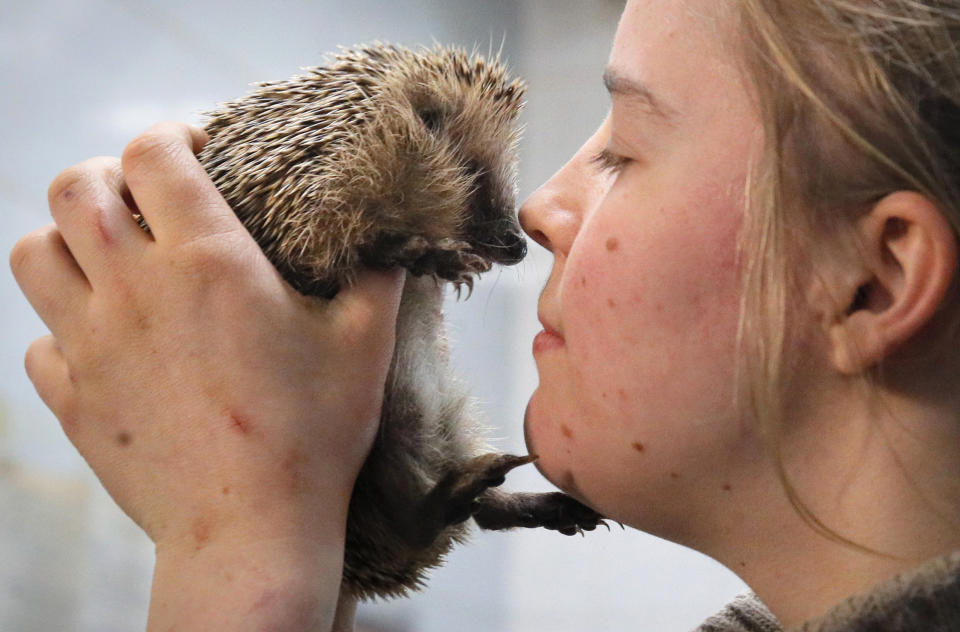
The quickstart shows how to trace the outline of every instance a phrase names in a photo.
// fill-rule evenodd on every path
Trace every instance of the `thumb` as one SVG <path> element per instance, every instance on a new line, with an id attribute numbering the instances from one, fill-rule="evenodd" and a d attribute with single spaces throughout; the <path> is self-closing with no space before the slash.
<path id="1" fill-rule="evenodd" d="M 341 289 L 333 300 L 331 305 L 341 326 L 349 331 L 362 332 L 360 336 L 378 344 L 392 343 L 395 332 L 396 319 L 405 279 L 405 271 L 402 267 L 389 270 L 379 270 L 365 269 L 359 272 L 353 283 Z"/>

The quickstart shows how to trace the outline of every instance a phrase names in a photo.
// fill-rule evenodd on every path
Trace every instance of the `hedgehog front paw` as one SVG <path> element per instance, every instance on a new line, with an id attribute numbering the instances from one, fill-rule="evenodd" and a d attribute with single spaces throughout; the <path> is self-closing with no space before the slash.
<path id="1" fill-rule="evenodd" d="M 468 242 L 448 238 L 432 241 L 420 235 L 404 236 L 393 234 L 386 234 L 379 237 L 361 252 L 365 264 L 380 268 L 400 267 L 407 268 L 413 275 L 432 275 L 459 285 L 464 284 L 471 286 L 473 275 L 489 270 L 491 263 L 484 258 L 474 253 Z"/>
<path id="2" fill-rule="evenodd" d="M 421 236 L 404 236 L 396 234 L 383 234 L 361 252 L 364 263 L 372 266 L 388 268 L 393 267 L 403 267 L 415 271 L 417 262 L 430 250 L 431 244 L 427 239 Z"/>
<path id="3" fill-rule="evenodd" d="M 471 246 L 465 242 L 449 239 L 445 239 L 436 243 L 430 252 L 425 257 L 431 257 L 435 275 L 441 278 L 459 284 L 464 283 L 471 287 L 473 275 L 488 271 L 492 264 L 486 259 L 472 252 Z"/>

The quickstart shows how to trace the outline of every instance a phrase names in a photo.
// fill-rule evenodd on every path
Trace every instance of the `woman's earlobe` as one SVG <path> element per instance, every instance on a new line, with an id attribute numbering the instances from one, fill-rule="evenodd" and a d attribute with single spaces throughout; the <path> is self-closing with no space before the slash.
<path id="1" fill-rule="evenodd" d="M 868 369 L 889 357 L 916 336 L 930 323 L 945 298 L 957 271 L 957 241 L 954 231 L 935 203 L 927 197 L 913 191 L 899 191 L 882 198 L 856 224 L 863 275 L 849 287 L 840 289 L 849 297 L 842 314 L 836 314 L 830 329 L 832 361 L 837 370 L 846 374 L 855 374 Z"/>

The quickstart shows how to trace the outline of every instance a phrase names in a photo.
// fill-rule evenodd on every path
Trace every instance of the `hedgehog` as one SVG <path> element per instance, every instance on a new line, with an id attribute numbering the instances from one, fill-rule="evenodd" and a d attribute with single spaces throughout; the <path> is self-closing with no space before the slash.
<path id="1" fill-rule="evenodd" d="M 536 458 L 496 453 L 484 441 L 476 407 L 464 386 L 450 372 L 441 308 L 445 285 L 472 290 L 473 279 L 496 264 L 516 264 L 527 250 L 515 212 L 517 123 L 526 87 L 510 77 L 499 59 L 439 46 L 415 50 L 388 44 L 377 43 L 341 50 L 325 64 L 283 81 L 260 83 L 254 92 L 209 112 L 205 128 L 210 138 L 198 158 L 222 194 L 285 280 L 304 295 L 330 299 L 364 267 L 406 269 L 406 278 L 397 318 L 396 347 L 386 382 L 378 435 L 357 479 L 349 507 L 341 598 L 364 599 L 401 596 L 423 587 L 429 570 L 439 565 L 452 546 L 465 540 L 470 519 L 481 528 L 546 527 L 569 535 L 604 524 L 596 512 L 561 492 L 537 494 L 507 493 L 498 489 L 508 471 Z"/>

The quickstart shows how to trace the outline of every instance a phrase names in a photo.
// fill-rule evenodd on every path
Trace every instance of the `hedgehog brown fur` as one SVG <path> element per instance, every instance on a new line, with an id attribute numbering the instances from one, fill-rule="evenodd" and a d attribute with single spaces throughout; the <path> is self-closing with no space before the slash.
<path id="1" fill-rule="evenodd" d="M 464 539 L 468 517 L 483 527 L 545 526 L 570 534 L 602 522 L 596 513 L 563 494 L 506 494 L 495 489 L 510 469 L 533 459 L 492 453 L 482 438 L 470 397 L 449 371 L 441 311 L 443 280 L 472 287 L 473 277 L 495 263 L 517 263 L 526 251 L 515 213 L 515 149 L 524 85 L 510 78 L 497 58 L 491 61 L 443 46 L 415 51 L 396 46 L 379 44 L 342 51 L 327 65 L 286 81 L 263 83 L 255 93 L 224 105 L 211 115 L 206 128 L 210 138 L 199 157 L 216 185 L 286 280 L 303 293 L 330 298 L 360 267 L 405 267 L 408 271 L 398 316 L 396 348 L 387 380 L 379 434 L 355 484 L 348 520 L 342 592 L 348 597 L 396 596 L 423 585 L 426 570 L 439 564 L 453 543 Z"/>

